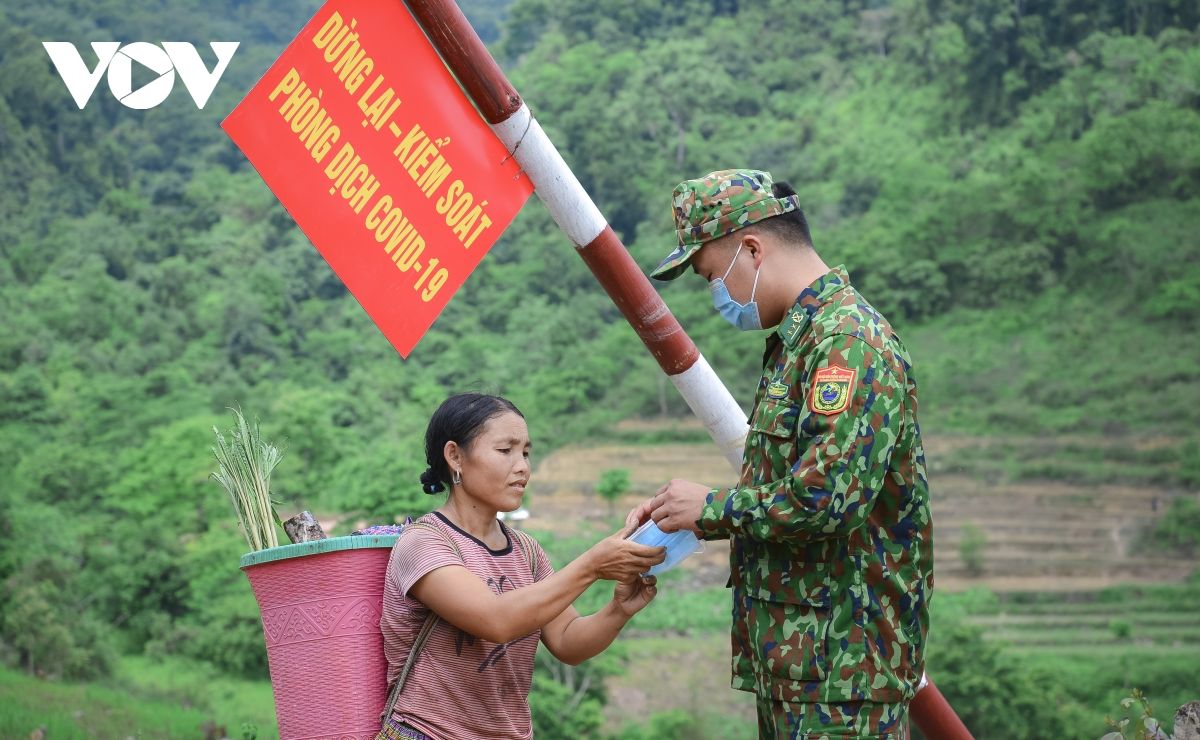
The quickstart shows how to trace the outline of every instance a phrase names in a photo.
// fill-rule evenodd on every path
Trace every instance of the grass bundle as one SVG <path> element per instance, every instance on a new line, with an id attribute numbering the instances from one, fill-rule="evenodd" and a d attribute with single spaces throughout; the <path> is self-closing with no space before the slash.
<path id="1" fill-rule="evenodd" d="M 253 551 L 278 546 L 276 526 L 280 520 L 270 496 L 270 479 L 273 470 L 282 458 L 282 452 L 274 446 L 262 440 L 257 418 L 252 424 L 247 422 L 240 409 L 231 409 L 235 418 L 235 427 L 229 431 L 229 440 L 214 426 L 216 443 L 212 448 L 219 469 L 210 476 L 223 486 L 229 494 L 243 532 Z"/>

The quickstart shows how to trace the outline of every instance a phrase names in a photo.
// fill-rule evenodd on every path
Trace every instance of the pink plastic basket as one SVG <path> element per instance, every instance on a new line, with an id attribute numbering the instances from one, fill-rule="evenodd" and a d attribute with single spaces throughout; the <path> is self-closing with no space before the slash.
<path id="1" fill-rule="evenodd" d="M 391 548 L 398 537 L 392 536 L 348 536 L 271 548 L 243 556 L 241 562 L 260 608 L 281 740 L 371 740 L 379 730 L 379 715 L 386 700 L 386 665 L 380 628 L 384 575 Z"/>

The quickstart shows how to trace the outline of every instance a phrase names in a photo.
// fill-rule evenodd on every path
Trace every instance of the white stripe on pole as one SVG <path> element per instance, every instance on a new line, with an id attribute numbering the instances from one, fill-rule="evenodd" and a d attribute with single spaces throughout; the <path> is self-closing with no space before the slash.
<path id="1" fill-rule="evenodd" d="M 740 475 L 742 465 L 743 451 L 748 424 L 747 417 L 701 354 L 691 368 L 677 375 L 668 376 L 697 417 L 703 422 L 711 437 L 734 470 Z"/>
<path id="2" fill-rule="evenodd" d="M 506 120 L 491 127 L 509 151 L 515 151 L 514 158 L 529 177 L 540 199 L 545 203 L 553 218 L 577 248 L 585 246 L 594 240 L 608 224 L 605 219 L 531 113 L 527 105 L 523 105 Z"/>
<path id="3" fill-rule="evenodd" d="M 578 249 L 590 243 L 608 226 L 605 219 L 526 106 L 522 107 L 508 119 L 492 126 L 494 131 L 526 173 L 556 222 Z M 713 440 L 735 471 L 740 473 L 747 426 L 746 416 L 702 355 L 692 366 L 680 374 L 668 376 L 692 410 L 705 426 Z"/>

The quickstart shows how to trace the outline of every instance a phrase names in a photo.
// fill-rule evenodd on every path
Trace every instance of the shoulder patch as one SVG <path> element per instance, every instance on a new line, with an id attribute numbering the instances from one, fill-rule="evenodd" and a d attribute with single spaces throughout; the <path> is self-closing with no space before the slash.
<path id="1" fill-rule="evenodd" d="M 789 385 L 778 381 L 776 381 L 769 384 L 767 388 L 767 397 L 771 399 L 782 399 L 786 397 L 789 389 Z"/>
<path id="2" fill-rule="evenodd" d="M 813 379 L 810 393 L 809 408 L 815 413 L 826 415 L 833 415 L 841 412 L 848 408 L 857 371 L 837 366 L 829 366 L 817 370 Z"/>
<path id="3" fill-rule="evenodd" d="M 786 345 L 793 348 L 798 346 L 800 339 L 813 324 L 806 312 L 798 308 L 793 308 L 785 317 L 780 328 L 780 335 Z"/>

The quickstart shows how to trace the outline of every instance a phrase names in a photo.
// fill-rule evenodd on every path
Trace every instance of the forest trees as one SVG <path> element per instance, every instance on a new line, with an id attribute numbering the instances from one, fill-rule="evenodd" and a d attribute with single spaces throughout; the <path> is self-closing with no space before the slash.
<path id="1" fill-rule="evenodd" d="M 540 454 L 564 443 L 594 439 L 623 417 L 689 413 L 677 396 L 663 393 L 659 369 L 538 202 L 530 202 L 406 362 L 398 357 L 217 125 L 318 4 L 172 1 L 117 10 L 67 0 L 0 8 L 0 441 L 0 657 L 47 675 L 84 677 L 104 671 L 116 650 L 190 653 L 242 674 L 262 675 L 266 664 L 253 601 L 234 565 L 242 550 L 222 491 L 208 481 L 208 431 L 236 401 L 263 418 L 265 434 L 290 442 L 275 483 L 282 500 L 378 522 L 432 507 L 419 488 L 424 421 L 449 392 L 501 391 L 523 409 Z M 937 321 L 974 339 L 919 359 L 930 370 L 921 400 L 944 420 L 986 418 L 990 430 L 1024 432 L 1030 420 L 988 406 L 1007 391 L 1063 426 L 1087 430 L 1118 424 L 1176 434 L 1184 450 L 1200 429 L 1200 252 L 1200 36 L 1195 2 L 968 2 L 923 0 L 816 2 L 514 0 L 494 46 L 515 84 L 639 262 L 649 269 L 673 246 L 668 199 L 674 182 L 715 169 L 751 163 L 796 186 L 824 257 L 847 265 L 855 282 L 903 331 Z M 157 38 L 167 28 L 244 43 L 203 112 L 184 99 L 138 113 L 98 96 L 83 112 L 74 107 L 41 47 L 40 39 Z M 761 353 L 761 336 L 729 334 L 702 290 L 667 289 L 663 297 L 738 399 L 750 399 Z M 1113 374 L 1132 353 L 1089 336 L 1116 321 L 1137 326 L 1138 384 Z M 1171 395 L 1171 403 L 1145 404 L 1144 388 Z"/>

